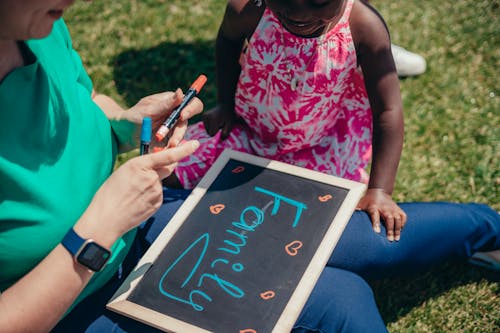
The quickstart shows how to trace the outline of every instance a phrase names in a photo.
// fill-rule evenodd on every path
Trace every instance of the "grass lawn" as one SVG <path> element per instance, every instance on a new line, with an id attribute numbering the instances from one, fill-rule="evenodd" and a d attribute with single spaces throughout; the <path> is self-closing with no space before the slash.
<path id="1" fill-rule="evenodd" d="M 373 4 L 385 17 L 395 43 L 422 54 L 428 62 L 428 71 L 422 76 L 401 80 L 406 129 L 405 144 L 394 197 L 399 201 L 446 201 L 487 203 L 500 210 L 499 194 L 500 180 L 500 87 L 498 81 L 500 62 L 500 2 L 496 0 L 410 0 L 404 1 L 372 0 Z M 210 79 L 200 95 L 207 109 L 213 107 L 215 102 L 214 59 L 214 38 L 225 7 L 224 0 L 128 0 L 79 2 L 69 10 L 65 17 L 74 40 L 74 46 L 80 53 L 98 91 L 108 94 L 125 106 L 132 106 L 142 96 L 179 87 L 186 89 L 198 73 L 206 73 Z M 428 273 L 410 278 L 378 281 L 373 286 L 382 315 L 391 332 L 500 332 L 500 285 L 498 276 L 462 263 L 449 263 Z"/>

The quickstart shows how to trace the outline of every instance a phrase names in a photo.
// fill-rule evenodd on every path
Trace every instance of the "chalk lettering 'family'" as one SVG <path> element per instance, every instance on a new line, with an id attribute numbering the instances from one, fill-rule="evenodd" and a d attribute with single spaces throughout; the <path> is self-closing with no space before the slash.
<path id="1" fill-rule="evenodd" d="M 205 257 L 211 241 L 210 233 L 204 233 L 191 243 L 164 272 L 159 282 L 159 290 L 163 296 L 178 302 L 190 305 L 195 311 L 202 311 L 206 308 L 200 304 L 203 300 L 210 303 L 213 299 L 204 289 L 205 283 L 213 282 L 230 296 L 237 299 L 244 297 L 246 293 L 235 284 L 226 280 L 217 274 L 217 268 L 221 265 L 229 265 L 233 271 L 240 272 L 244 270 L 244 264 L 235 261 L 232 265 L 228 258 L 216 257 L 210 264 L 210 268 L 214 271 L 206 272 L 197 272 L 203 260 L 210 260 Z M 239 220 L 231 223 L 235 230 L 226 229 L 227 239 L 223 240 L 224 245 L 216 248 L 222 254 L 237 256 L 243 247 L 247 246 L 248 232 L 255 232 L 264 221 L 265 215 L 265 210 L 254 206 L 248 206 L 241 212 Z M 271 216 L 276 215 L 280 208 L 282 202 L 294 206 L 297 210 L 290 227 L 295 228 L 299 223 L 302 212 L 308 208 L 305 204 L 257 186 L 253 189 L 259 193 L 272 197 L 273 206 L 271 212 Z M 169 275 L 183 260 L 188 254 L 197 258 L 189 272 L 180 285 L 171 285 L 168 280 Z M 183 291 L 189 291 L 189 296 L 184 298 L 177 295 Z M 198 280 L 189 285 L 195 274 L 199 275 Z"/>

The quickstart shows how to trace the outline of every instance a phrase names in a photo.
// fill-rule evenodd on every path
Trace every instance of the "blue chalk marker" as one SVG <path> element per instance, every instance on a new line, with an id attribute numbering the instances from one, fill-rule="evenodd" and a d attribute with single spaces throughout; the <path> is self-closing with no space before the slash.
<path id="1" fill-rule="evenodd" d="M 151 118 L 147 117 L 144 117 L 143 120 L 141 129 L 140 146 L 140 155 L 148 154 L 151 141 L 152 131 L 152 123 Z"/>

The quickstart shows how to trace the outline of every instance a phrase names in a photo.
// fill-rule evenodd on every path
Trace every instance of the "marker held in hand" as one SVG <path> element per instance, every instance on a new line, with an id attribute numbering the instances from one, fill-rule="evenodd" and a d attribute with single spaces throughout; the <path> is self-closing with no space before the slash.
<path id="1" fill-rule="evenodd" d="M 170 115 L 161 126 L 157 131 L 155 136 L 158 142 L 162 141 L 166 136 L 171 128 L 175 125 L 176 122 L 179 118 L 182 111 L 189 103 L 200 91 L 206 82 L 208 78 L 202 74 L 196 79 L 188 90 L 183 99 L 180 105 L 175 108 Z"/>
<path id="2" fill-rule="evenodd" d="M 142 123 L 141 131 L 140 144 L 140 155 L 144 155 L 149 153 L 149 149 L 151 141 L 152 131 L 152 122 L 151 118 L 147 117 L 144 117 Z"/>

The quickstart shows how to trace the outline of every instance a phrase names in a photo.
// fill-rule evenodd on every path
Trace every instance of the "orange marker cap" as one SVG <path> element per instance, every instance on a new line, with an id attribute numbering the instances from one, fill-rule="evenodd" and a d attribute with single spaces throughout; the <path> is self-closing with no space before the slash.
<path id="1" fill-rule="evenodd" d="M 196 90 L 196 93 L 199 93 L 202 88 L 207 81 L 207 77 L 205 75 L 201 74 L 193 83 L 190 88 Z"/>

